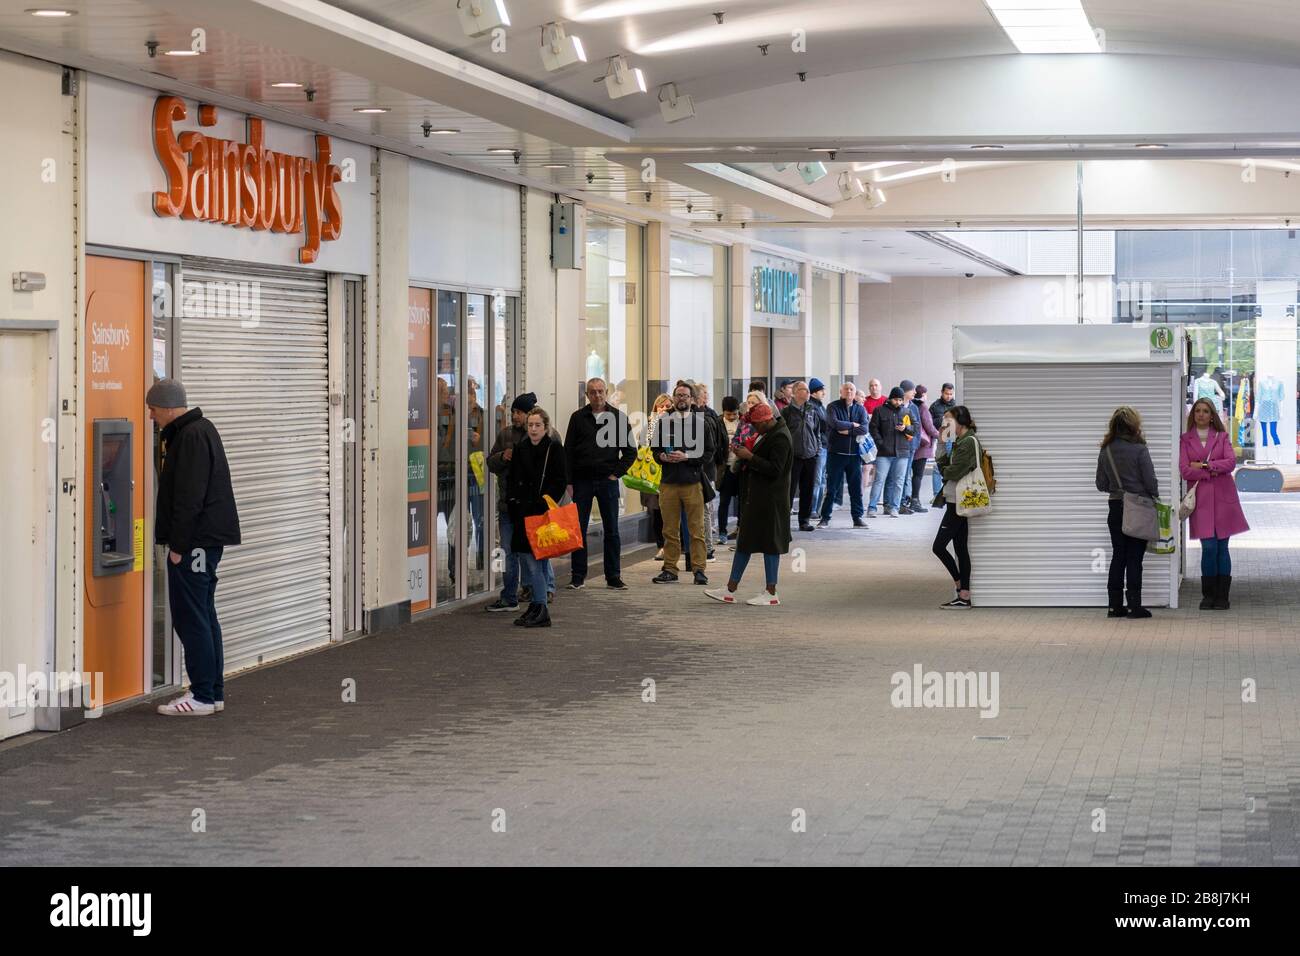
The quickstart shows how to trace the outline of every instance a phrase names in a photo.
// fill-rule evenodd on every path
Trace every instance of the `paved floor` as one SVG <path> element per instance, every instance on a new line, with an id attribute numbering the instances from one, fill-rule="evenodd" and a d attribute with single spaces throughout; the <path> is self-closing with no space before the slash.
<path id="1" fill-rule="evenodd" d="M 251 673 L 228 684 L 229 708 L 222 717 L 168 721 L 142 706 L 0 753 L 0 865 L 31 863 L 439 863 L 1300 864 L 1300 655 L 1296 626 L 1300 616 L 1300 496 L 1255 498 L 1247 507 L 1257 531 L 1235 544 L 1234 610 L 1198 613 L 1195 579 L 1183 591 L 1193 610 L 1160 611 L 1148 622 L 1110 621 L 1099 610 L 938 610 L 950 592 L 928 548 L 937 515 L 875 519 L 867 532 L 836 527 L 808 537 L 805 573 L 783 573 L 781 609 L 727 607 L 708 601 L 693 585 L 652 586 L 650 556 L 625 571 L 632 591 L 561 593 L 551 631 L 513 629 L 509 617 L 469 609 Z M 894 708 L 890 676 L 920 663 L 926 670 L 999 672 L 999 716 L 985 720 L 973 709 Z M 1241 681 L 1258 681 L 1258 703 L 1241 703 Z M 357 702 L 341 702 L 344 679 L 356 680 Z M 645 679 L 654 680 L 655 702 L 643 701 Z"/>

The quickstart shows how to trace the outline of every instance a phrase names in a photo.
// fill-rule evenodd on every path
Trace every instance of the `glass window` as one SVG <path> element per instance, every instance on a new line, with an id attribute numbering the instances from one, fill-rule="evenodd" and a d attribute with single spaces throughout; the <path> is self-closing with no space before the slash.
<path id="1" fill-rule="evenodd" d="M 704 383 L 709 387 L 711 405 L 717 406 L 726 386 L 727 248 L 722 246 L 673 237 L 670 242 L 670 358 L 667 371 L 672 380 L 684 379 Z"/>
<path id="2" fill-rule="evenodd" d="M 811 348 L 811 375 L 821 379 L 827 387 L 828 394 L 837 395 L 839 386 L 843 380 L 841 355 L 842 335 L 842 275 L 813 269 L 811 296 L 812 339 Z"/>

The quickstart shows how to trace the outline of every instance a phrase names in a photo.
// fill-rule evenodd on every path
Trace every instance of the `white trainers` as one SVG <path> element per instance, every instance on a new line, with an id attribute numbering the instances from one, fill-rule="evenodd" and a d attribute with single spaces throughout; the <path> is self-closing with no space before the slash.
<path id="1" fill-rule="evenodd" d="M 776 594 L 770 593 L 763 591 L 754 597 L 746 601 L 745 604 L 756 606 L 779 606 L 781 602 Z"/>
<path id="2" fill-rule="evenodd" d="M 663 560 L 663 549 L 661 548 L 656 551 L 653 560 L 659 562 Z"/>
<path id="3" fill-rule="evenodd" d="M 191 693 L 187 692 L 186 694 L 167 703 L 157 706 L 157 713 L 166 716 L 202 716 L 213 715 L 216 711 L 215 705 L 210 703 L 205 704 L 196 700 Z"/>
<path id="4" fill-rule="evenodd" d="M 715 589 L 710 589 L 703 592 L 709 597 L 723 603 L 736 603 L 736 598 L 733 592 L 729 591 L 726 587 Z"/>
<path id="5" fill-rule="evenodd" d="M 224 709 L 225 705 L 224 701 L 217 701 L 214 703 L 215 713 L 221 713 Z"/>

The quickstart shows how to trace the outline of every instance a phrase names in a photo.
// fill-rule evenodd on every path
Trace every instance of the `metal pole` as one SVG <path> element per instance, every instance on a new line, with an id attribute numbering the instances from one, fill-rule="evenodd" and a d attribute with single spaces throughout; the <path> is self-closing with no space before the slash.
<path id="1" fill-rule="evenodd" d="M 1084 291 L 1083 286 L 1084 262 L 1083 229 L 1083 195 L 1082 191 L 1083 177 L 1082 160 L 1076 162 L 1076 188 L 1077 210 L 1076 216 L 1077 238 L 1076 308 L 1077 322 L 1082 325 L 1084 321 L 1083 310 Z"/>

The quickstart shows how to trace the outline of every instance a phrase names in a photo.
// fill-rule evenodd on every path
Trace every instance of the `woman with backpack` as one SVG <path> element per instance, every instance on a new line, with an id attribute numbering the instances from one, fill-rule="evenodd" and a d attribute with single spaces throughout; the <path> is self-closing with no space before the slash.
<path id="1" fill-rule="evenodd" d="M 1159 492 L 1153 462 L 1144 437 L 1139 413 L 1130 406 L 1120 406 L 1112 414 L 1099 454 L 1096 476 L 1096 488 L 1109 494 L 1108 527 L 1112 544 L 1112 555 L 1108 579 L 1109 617 L 1150 618 L 1152 613 L 1142 606 L 1142 564 L 1148 541 L 1123 533 L 1125 492 L 1157 499 Z M 1127 611 L 1124 602 L 1126 588 L 1128 599 Z"/>
<path id="2" fill-rule="evenodd" d="M 944 414 L 939 437 L 941 442 L 952 442 L 951 452 L 942 450 L 934 462 L 943 479 L 942 495 L 946 510 L 935 537 L 932 550 L 953 578 L 955 598 L 940 606 L 949 609 L 966 609 L 972 607 L 970 586 L 971 580 L 971 562 L 968 544 L 969 519 L 957 512 L 957 486 L 962 479 L 981 466 L 979 446 L 975 436 L 977 429 L 967 408 L 963 405 L 953 407 Z M 956 556 L 956 561 L 947 549 L 950 543 Z"/>
<path id="3" fill-rule="evenodd" d="M 1194 403 L 1189 414 L 1187 428 L 1180 441 L 1180 470 L 1182 477 L 1195 492 L 1195 507 L 1189 518 L 1189 535 L 1199 540 L 1201 545 L 1202 599 L 1198 608 L 1224 610 L 1230 608 L 1231 563 L 1228 546 L 1230 536 L 1249 530 L 1233 478 L 1236 460 L 1231 441 L 1213 404 L 1209 399 L 1201 398 Z"/>

